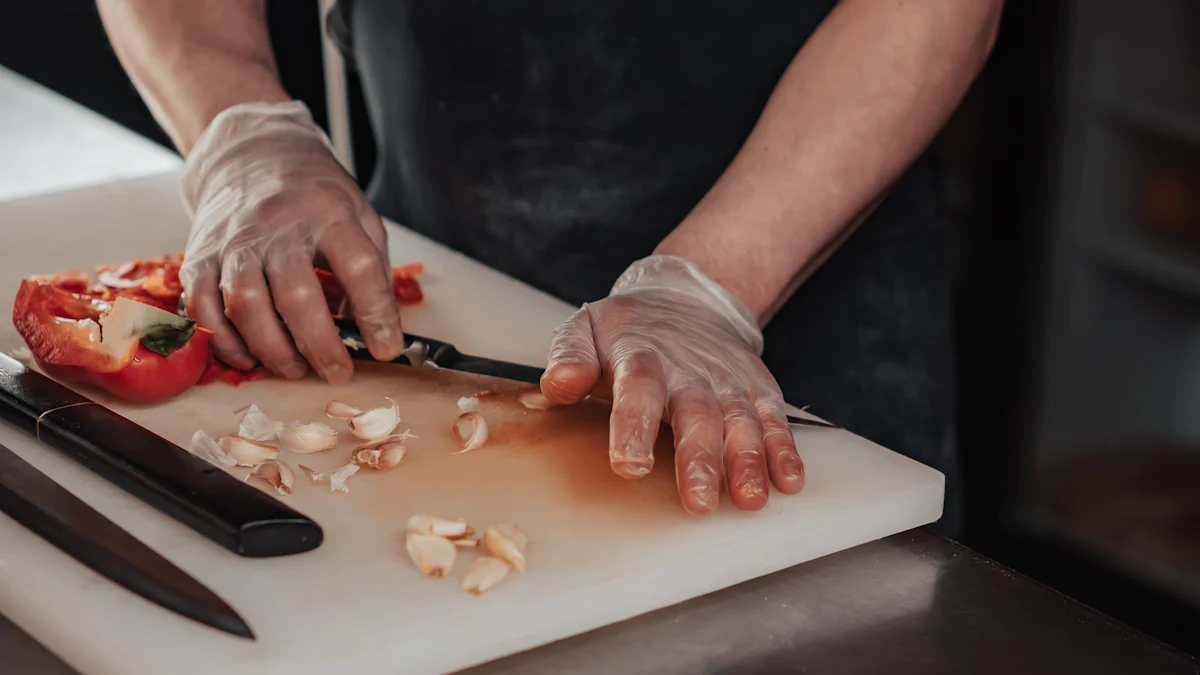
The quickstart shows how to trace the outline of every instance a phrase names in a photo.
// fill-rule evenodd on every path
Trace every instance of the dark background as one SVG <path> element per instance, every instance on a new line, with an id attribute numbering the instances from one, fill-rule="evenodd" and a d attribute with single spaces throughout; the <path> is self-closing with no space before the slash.
<path id="1" fill-rule="evenodd" d="M 1152 461 L 1151 443 L 1167 437 L 1187 450 L 1167 456 L 1165 468 L 1146 469 L 1145 488 L 1113 508 L 1112 488 L 1057 486 L 1053 495 L 1081 495 L 1055 527 L 1046 528 L 1038 516 L 1059 502 L 1037 498 L 1034 480 L 1047 448 L 1044 417 L 1054 415 L 1055 394 L 1044 392 L 1046 367 L 1039 356 L 1054 330 L 1043 311 L 1048 298 L 1063 295 L 1054 272 L 1075 250 L 1057 243 L 1053 233 L 1073 226 L 1059 215 L 1063 202 L 1097 199 L 1092 189 L 1067 189 L 1093 142 L 1086 135 L 1074 142 L 1079 102 L 1071 97 L 1094 73 L 1085 56 L 1124 36 L 1121 13 L 1155 6 L 1165 11 L 1167 0 L 1092 3 L 1089 16 L 1078 10 L 1080 3 L 1010 0 L 995 50 L 987 68 L 933 148 L 943 172 L 944 203 L 952 222 L 956 261 L 957 348 L 960 356 L 957 434 L 964 465 L 966 543 L 1097 608 L 1192 653 L 1200 655 L 1200 570 L 1200 470 L 1190 458 L 1200 457 L 1196 434 L 1168 425 L 1130 436 L 1112 471 L 1126 486 L 1133 481 L 1128 461 Z M 169 143 L 136 94 L 109 47 L 93 4 L 86 0 L 57 0 L 43 3 L 6 3 L 0 23 L 0 63 L 73 99 L 169 147 Z M 326 123 L 318 17 L 314 0 L 274 0 L 268 14 L 286 90 L 306 102 L 320 124 Z M 375 156 L 361 101 L 352 101 L 357 175 L 365 185 Z M 1146 551 L 1145 560 L 1177 566 L 1170 580 L 1128 563 L 1118 553 L 1130 550 L 1131 531 L 1145 540 L 1149 533 L 1165 533 Z M 1177 229 L 1196 228 L 1199 208 L 1186 191 L 1165 189 Z M 1196 329 L 1198 295 L 1175 301 L 1167 318 Z M 1200 158 L 1200 133 L 1168 146 Z M 1087 454 L 1065 474 L 1081 481 L 1086 467 L 1106 462 Z M 1171 175 L 1200 194 L 1199 174 L 1181 170 Z M 1198 105 L 1175 117 L 1185 127 L 1200 116 Z M 1130 183 L 1122 163 L 1101 177 Z M 1200 270 L 1200 259 L 1181 253 L 1174 263 Z M 1173 490 L 1184 495 L 1163 507 L 1163 495 Z M 1077 378 L 1083 384 L 1091 374 L 1085 363 Z M 1105 425 L 1107 413 L 1097 409 L 1095 424 Z M 1144 398 L 1148 392 L 1133 388 L 1129 395 Z M 1152 42 L 1131 49 L 1154 50 Z M 351 72 L 352 97 L 359 95 Z M 1115 25 L 1108 34 L 1095 27 Z"/>

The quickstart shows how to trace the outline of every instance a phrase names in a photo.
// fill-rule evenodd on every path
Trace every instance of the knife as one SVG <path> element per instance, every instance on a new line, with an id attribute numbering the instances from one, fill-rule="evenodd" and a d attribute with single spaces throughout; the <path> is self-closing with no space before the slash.
<path id="1" fill-rule="evenodd" d="M 405 331 L 406 353 L 391 362 L 421 367 L 425 363 L 439 368 L 510 380 L 539 386 L 544 369 L 461 353 L 454 345 L 443 341 L 413 334 Z M 353 359 L 367 361 L 376 361 L 366 348 L 364 340 L 353 319 L 336 317 L 335 322 L 341 338 Z M 790 425 L 796 425 L 840 429 L 838 425 L 818 420 L 788 414 L 786 419 Z"/>
<path id="2" fill-rule="evenodd" d="M 323 533 L 318 524 L 255 487 L 245 483 L 134 422 L 0 353 L 0 419 L 10 422 L 143 501 L 235 553 L 252 558 L 287 555 L 311 550 L 322 543 Z"/>
<path id="3" fill-rule="evenodd" d="M 226 603 L 208 588 L 53 481 L 3 445 L 0 445 L 0 510 L 47 541 L 95 571 L 129 590 L 167 609 L 204 624 L 232 634 L 254 640 L 254 634 L 242 618 Z"/>

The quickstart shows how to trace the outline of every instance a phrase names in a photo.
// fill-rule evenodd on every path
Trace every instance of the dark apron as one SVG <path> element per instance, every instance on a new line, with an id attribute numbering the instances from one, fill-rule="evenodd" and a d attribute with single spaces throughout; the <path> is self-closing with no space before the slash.
<path id="1" fill-rule="evenodd" d="M 330 31 L 361 78 L 378 149 L 378 162 L 367 194 L 380 213 L 516 278 L 577 305 L 604 297 L 619 274 L 633 261 L 647 255 L 684 218 L 733 159 L 790 61 L 831 9 L 835 0 L 690 0 L 341 0 L 330 16 Z M 951 369 L 947 243 L 937 211 L 929 168 L 924 158 L 897 184 L 884 204 L 781 310 L 765 330 L 765 360 L 789 402 L 804 405 L 870 439 L 945 472 L 948 479 L 947 525 L 954 521 L 956 473 L 950 438 Z"/>

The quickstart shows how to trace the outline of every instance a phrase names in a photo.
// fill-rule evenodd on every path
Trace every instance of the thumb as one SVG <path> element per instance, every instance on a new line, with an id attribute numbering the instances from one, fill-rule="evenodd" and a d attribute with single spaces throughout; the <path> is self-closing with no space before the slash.
<path id="1" fill-rule="evenodd" d="M 548 366 L 541 380 L 542 392 L 552 404 L 567 405 L 576 403 L 584 399 L 598 383 L 601 375 L 601 369 L 594 340 L 590 316 L 586 304 L 554 331 L 549 351 Z"/>

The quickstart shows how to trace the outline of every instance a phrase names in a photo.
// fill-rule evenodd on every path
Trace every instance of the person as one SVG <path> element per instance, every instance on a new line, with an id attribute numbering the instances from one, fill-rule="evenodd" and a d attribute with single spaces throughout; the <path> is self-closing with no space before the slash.
<path id="1" fill-rule="evenodd" d="M 281 377 L 300 378 L 310 367 L 331 383 L 346 382 L 353 368 L 320 297 L 313 262 L 326 265 L 346 286 L 353 314 L 374 357 L 392 359 L 402 351 L 402 325 L 390 291 L 383 215 L 581 308 L 552 335 L 542 392 L 555 404 L 569 405 L 591 394 L 611 400 L 611 469 L 629 479 L 648 474 L 661 421 L 670 423 L 676 448 L 675 467 L 682 506 L 693 515 L 713 512 L 725 491 L 738 509 L 762 509 L 772 492 L 797 493 L 805 483 L 804 467 L 784 417 L 784 400 L 806 405 L 863 436 L 954 475 L 950 438 L 951 368 L 947 250 L 926 148 L 962 98 L 989 55 L 999 24 L 1003 0 L 765 0 L 758 2 L 638 0 L 339 1 L 328 16 L 328 28 L 361 78 L 379 158 L 366 195 L 340 165 L 306 107 L 282 88 L 271 49 L 264 0 L 98 0 L 101 17 L 118 56 L 155 116 L 186 159 L 183 198 L 193 220 L 182 272 L 188 314 L 214 332 L 213 349 L 224 362 L 246 370 L 260 363 Z"/>

